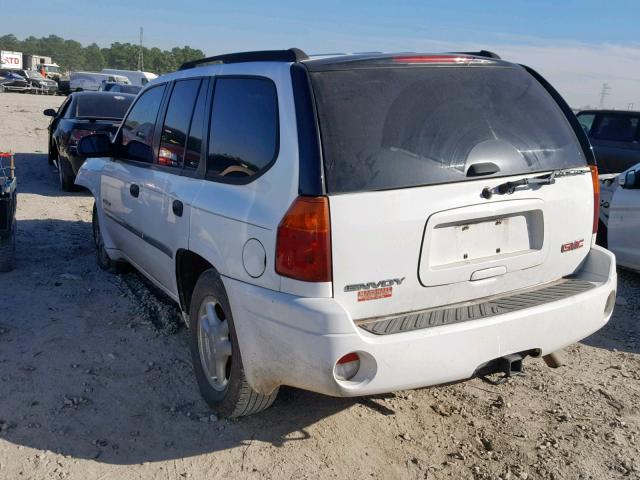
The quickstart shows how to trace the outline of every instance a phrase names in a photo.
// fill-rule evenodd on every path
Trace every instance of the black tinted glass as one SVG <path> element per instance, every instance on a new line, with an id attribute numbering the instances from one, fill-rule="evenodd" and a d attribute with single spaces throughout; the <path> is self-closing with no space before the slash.
<path id="1" fill-rule="evenodd" d="M 265 79 L 223 78 L 216 81 L 212 113 L 207 170 L 208 174 L 217 176 L 242 178 L 256 174 L 273 160 L 277 148 L 278 114 L 276 89 L 274 83 Z"/>
<path id="2" fill-rule="evenodd" d="M 158 162 L 161 165 L 177 167 L 181 167 L 184 159 L 184 150 L 191 117 L 201 81 L 197 79 L 176 82 L 170 98 L 162 131 Z"/>
<path id="3" fill-rule="evenodd" d="M 191 169 L 197 169 L 199 164 L 202 150 L 202 146 L 204 127 L 204 119 L 206 107 L 205 101 L 206 95 L 205 82 L 203 82 L 199 93 L 191 122 L 190 131 L 187 143 L 187 147 L 185 157 L 185 167 Z"/>
<path id="4" fill-rule="evenodd" d="M 494 175 L 508 175 L 563 168 L 586 164 L 580 145 L 562 112 L 547 92 L 531 75 L 519 68 L 497 67 L 455 67 L 376 68 L 312 73 L 311 77 L 316 96 L 323 149 L 327 187 L 330 192 L 345 192 L 389 189 L 466 180 L 467 169 L 474 163 L 494 162 L 501 170 Z"/>
<path id="5" fill-rule="evenodd" d="M 134 98 L 127 95 L 90 94 L 92 95 L 78 95 L 76 102 L 76 117 L 89 118 L 98 118 L 119 120 L 123 118 L 127 110 L 131 104 Z"/>
<path id="6" fill-rule="evenodd" d="M 142 93 L 132 108 L 122 127 L 122 145 L 124 146 L 127 157 L 140 161 L 153 162 L 152 146 L 154 129 L 156 120 L 163 96 L 164 89 L 164 85 L 152 88 Z"/>
<path id="7" fill-rule="evenodd" d="M 624 142 L 629 142 L 634 141 L 638 127 L 639 118 L 629 115 L 601 114 L 594 132 L 592 132 L 592 138 L 600 140 Z"/>

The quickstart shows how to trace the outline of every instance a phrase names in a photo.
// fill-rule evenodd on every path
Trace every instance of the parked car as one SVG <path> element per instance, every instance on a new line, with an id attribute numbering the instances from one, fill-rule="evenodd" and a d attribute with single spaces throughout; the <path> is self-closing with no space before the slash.
<path id="1" fill-rule="evenodd" d="M 135 96 L 128 94 L 105 92 L 77 92 L 68 96 L 57 111 L 53 109 L 46 109 L 43 113 L 52 118 L 49 128 L 49 143 L 48 156 L 50 165 L 55 163 L 58 170 L 60 186 L 65 191 L 73 190 L 75 177 L 84 159 L 77 155 L 76 148 L 79 140 L 85 136 L 99 132 L 107 134 L 112 134 L 116 132 L 119 124 Z"/>
<path id="2" fill-rule="evenodd" d="M 129 262 L 178 303 L 189 326 L 194 371 L 203 398 L 222 416 L 254 414 L 270 405 L 282 384 L 336 396 L 368 395 L 458 381 L 478 375 L 519 372 L 525 356 L 546 356 L 593 333 L 607 322 L 614 308 L 617 276 L 613 254 L 594 244 L 598 217 L 597 168 L 586 136 L 569 107 L 544 79 L 528 68 L 501 60 L 494 54 L 355 54 L 309 58 L 298 49 L 223 55 L 187 63 L 177 72 L 158 78 L 138 95 L 113 140 L 102 133 L 82 138 L 78 150 L 87 158 L 76 179 L 94 195 L 93 226 L 99 266 L 116 272 Z"/>
<path id="3" fill-rule="evenodd" d="M 72 72 L 70 75 L 69 85 L 70 91 L 74 92 L 79 91 L 99 91 L 102 82 L 108 82 L 130 84 L 129 80 L 126 77 L 117 75 L 89 72 Z"/>
<path id="4" fill-rule="evenodd" d="M 609 249 L 615 254 L 618 265 L 640 272 L 640 162 L 624 172 L 617 174 L 600 175 L 601 192 L 600 227 L 598 235 L 599 244 Z"/>
<path id="5" fill-rule="evenodd" d="M 107 91 L 115 93 L 117 92 L 133 94 L 137 94 L 141 91 L 143 87 L 136 85 L 131 85 L 119 83 L 111 82 L 103 82 L 98 89 L 101 91 Z"/>
<path id="6" fill-rule="evenodd" d="M 588 135 L 594 150 L 600 174 L 619 173 L 640 162 L 640 112 L 632 111 L 600 110 L 586 110 L 578 113 L 577 117 L 585 131 Z"/>
<path id="7" fill-rule="evenodd" d="M 28 92 L 31 88 L 28 81 L 23 77 L 13 71 L 9 70 L 2 70 L 0 73 L 0 92 L 6 91 L 9 92 Z"/>
<path id="8" fill-rule="evenodd" d="M 150 72 L 137 71 L 118 69 L 105 69 L 100 72 L 106 74 L 118 75 L 122 76 L 127 77 L 132 85 L 140 86 L 144 86 L 151 81 L 159 77 L 155 74 Z"/>
<path id="9" fill-rule="evenodd" d="M 26 80 L 29 86 L 31 91 L 35 91 L 50 94 L 55 94 L 58 89 L 58 84 L 53 80 L 43 77 L 38 71 L 32 70 L 24 70 L 0 70 L 0 75 L 3 73 L 16 73 Z"/>

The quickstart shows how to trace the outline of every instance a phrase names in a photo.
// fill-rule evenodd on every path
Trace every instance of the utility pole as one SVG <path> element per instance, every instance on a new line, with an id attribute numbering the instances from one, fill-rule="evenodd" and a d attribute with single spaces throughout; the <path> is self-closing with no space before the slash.
<path id="1" fill-rule="evenodd" d="M 138 64 L 138 68 L 139 72 L 144 70 L 143 57 L 143 27 L 140 27 L 139 40 L 139 47 Z"/>
<path id="2" fill-rule="evenodd" d="M 603 83 L 601 91 L 600 98 L 599 108 L 602 109 L 604 108 L 605 98 L 606 96 L 610 95 L 611 88 L 607 83 Z"/>

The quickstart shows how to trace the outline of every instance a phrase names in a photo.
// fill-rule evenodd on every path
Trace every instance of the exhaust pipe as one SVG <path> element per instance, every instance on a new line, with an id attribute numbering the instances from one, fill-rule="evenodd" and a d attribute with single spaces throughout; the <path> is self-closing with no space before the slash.
<path id="1" fill-rule="evenodd" d="M 499 384 L 506 382 L 508 378 L 515 376 L 524 376 L 523 359 L 532 352 L 527 351 L 523 352 L 506 355 L 490 361 L 482 365 L 476 369 L 475 375 L 488 383 Z M 496 380 L 489 379 L 488 376 L 496 373 L 501 373 L 504 375 Z"/>

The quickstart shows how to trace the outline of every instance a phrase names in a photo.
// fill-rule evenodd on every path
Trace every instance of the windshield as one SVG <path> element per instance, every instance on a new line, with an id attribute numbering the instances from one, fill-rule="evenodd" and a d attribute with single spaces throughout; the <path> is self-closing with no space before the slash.
<path id="1" fill-rule="evenodd" d="M 40 79 L 44 78 L 38 71 L 28 70 L 26 72 L 26 76 L 30 78 Z"/>
<path id="2" fill-rule="evenodd" d="M 45 70 L 50 73 L 59 73 L 60 71 L 59 67 L 55 66 L 44 66 Z"/>
<path id="3" fill-rule="evenodd" d="M 520 68 L 500 66 L 464 67 L 436 67 L 373 68 L 317 72 L 311 74 L 317 105 L 324 159 L 327 190 L 331 193 L 389 189 L 461 181 L 478 177 L 466 177 L 468 168 L 475 163 L 494 163 L 500 170 L 493 176 L 503 176 L 586 165 L 580 145 L 559 107 L 542 86 L 530 75 Z"/>
<path id="4" fill-rule="evenodd" d="M 98 118 L 111 119 L 122 119 L 134 97 L 126 95 L 122 95 L 100 94 L 78 96 L 76 100 L 76 117 Z"/>

